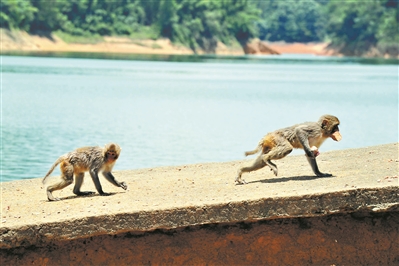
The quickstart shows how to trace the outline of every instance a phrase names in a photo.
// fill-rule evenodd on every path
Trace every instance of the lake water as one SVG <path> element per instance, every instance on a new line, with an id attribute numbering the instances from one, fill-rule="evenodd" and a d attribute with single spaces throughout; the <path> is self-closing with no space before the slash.
<path id="1" fill-rule="evenodd" d="M 103 145 L 109 142 L 117 142 L 122 148 L 122 153 L 114 169 L 119 170 L 209 162 L 219 162 L 244 159 L 243 152 L 254 148 L 262 136 L 270 131 L 305 121 L 316 121 L 323 114 L 332 114 L 338 116 L 341 122 L 342 142 L 327 140 L 321 148 L 321 152 L 389 143 L 398 141 L 398 61 L 292 55 L 288 56 L 244 56 L 240 57 L 186 56 L 159 57 L 115 55 L 103 55 L 102 59 L 93 58 L 93 54 L 55 54 L 59 57 L 37 56 L 19 56 L 1 55 L 1 181 L 6 181 L 44 176 L 52 164 L 60 155 L 82 146 Z"/>

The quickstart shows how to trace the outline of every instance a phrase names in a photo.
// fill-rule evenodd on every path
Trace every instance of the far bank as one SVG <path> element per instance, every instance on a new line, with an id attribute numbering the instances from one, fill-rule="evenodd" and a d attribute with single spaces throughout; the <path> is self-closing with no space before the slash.
<path id="1" fill-rule="evenodd" d="M 55 34 L 35 35 L 29 34 L 23 31 L 12 31 L 0 28 L 1 40 L 1 51 L 50 52 L 78 52 L 143 54 L 172 55 L 191 55 L 195 54 L 192 50 L 187 47 L 173 43 L 168 39 L 159 39 L 155 40 L 149 39 L 133 39 L 126 37 L 116 37 L 108 36 L 96 41 L 85 43 L 67 43 Z M 219 41 L 214 53 L 217 55 L 233 55 L 256 54 L 299 54 L 326 55 L 337 55 L 337 52 L 329 48 L 327 43 L 296 43 L 274 42 L 266 42 L 255 39 L 244 47 L 242 47 L 238 44 L 227 46 Z M 203 51 L 199 50 L 197 54 L 207 54 Z"/>

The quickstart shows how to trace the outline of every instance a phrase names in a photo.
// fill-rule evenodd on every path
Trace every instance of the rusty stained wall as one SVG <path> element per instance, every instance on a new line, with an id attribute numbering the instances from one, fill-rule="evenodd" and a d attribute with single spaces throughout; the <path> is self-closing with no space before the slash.
<path id="1" fill-rule="evenodd" d="M 282 219 L 226 225 L 206 225 L 173 230 L 157 230 L 153 232 L 141 233 L 132 233 L 102 236 L 63 242 L 53 242 L 44 247 L 17 248 L 9 250 L 0 250 L 0 265 L 7 265 L 191 265 L 346 265 L 399 265 L 399 212 L 389 212 L 378 214 L 359 214 L 345 215 L 341 214 L 322 217 L 308 218 Z"/>

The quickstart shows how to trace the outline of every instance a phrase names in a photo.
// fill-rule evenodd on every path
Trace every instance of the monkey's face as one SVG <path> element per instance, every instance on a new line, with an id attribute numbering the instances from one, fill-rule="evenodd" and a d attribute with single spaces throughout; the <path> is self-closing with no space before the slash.
<path id="1" fill-rule="evenodd" d="M 106 158 L 108 162 L 112 162 L 117 160 L 118 158 L 118 154 L 117 152 L 112 150 L 108 150 L 106 153 Z"/>
<path id="2" fill-rule="evenodd" d="M 335 125 L 332 130 L 331 137 L 332 139 L 336 141 L 340 141 L 342 138 L 341 134 L 340 134 L 338 125 Z"/>
<path id="3" fill-rule="evenodd" d="M 342 138 L 342 137 L 339 131 L 339 127 L 338 127 L 340 123 L 339 119 L 337 117 L 330 115 L 323 115 L 320 119 L 319 121 L 321 121 L 321 125 L 322 129 L 324 132 L 323 134 L 327 137 L 331 137 L 332 139 L 336 141 L 340 141 Z"/>
<path id="4" fill-rule="evenodd" d="M 111 163 L 117 160 L 120 154 L 121 149 L 119 146 L 119 145 L 112 143 L 108 144 L 104 147 L 105 153 L 104 155 L 107 162 Z"/>

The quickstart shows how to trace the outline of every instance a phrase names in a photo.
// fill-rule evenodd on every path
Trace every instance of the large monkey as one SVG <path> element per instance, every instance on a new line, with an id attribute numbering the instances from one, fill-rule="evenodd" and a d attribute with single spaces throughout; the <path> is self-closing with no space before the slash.
<path id="1" fill-rule="evenodd" d="M 255 154 L 261 151 L 261 153 L 251 166 L 241 168 L 238 172 L 235 181 L 239 184 L 246 184 L 245 180 L 241 179 L 242 172 L 251 172 L 262 168 L 267 165 L 273 172 L 276 177 L 278 173 L 277 167 L 271 160 L 281 159 L 288 155 L 295 148 L 299 148 L 304 150 L 308 161 L 313 171 L 319 177 L 332 176 L 331 174 L 323 173 L 319 171 L 315 157 L 319 154 L 318 149 L 326 139 L 330 137 L 336 141 L 340 141 L 342 137 L 341 137 L 338 126 L 340 123 L 337 117 L 330 115 L 322 115 L 318 122 L 307 122 L 278 130 L 270 133 L 263 137 L 255 150 L 246 152 L 245 156 Z"/>
<path id="2" fill-rule="evenodd" d="M 127 186 L 125 182 L 118 182 L 112 174 L 111 172 L 113 167 L 121 152 L 121 148 L 117 144 L 111 143 L 102 148 L 103 147 L 85 147 L 79 148 L 58 158 L 46 175 L 43 180 L 43 185 L 58 164 L 60 164 L 61 176 L 62 180 L 58 183 L 47 187 L 47 196 L 49 201 L 60 200 L 52 195 L 53 191 L 62 189 L 73 183 L 73 175 L 76 178 L 73 193 L 79 196 L 83 195 L 87 195 L 95 193 L 90 191 L 80 191 L 83 181 L 85 172 L 89 171 L 90 174 L 97 190 L 100 195 L 106 196 L 111 194 L 103 192 L 99 179 L 98 174 L 101 171 L 106 179 L 113 184 L 126 190 Z"/>

